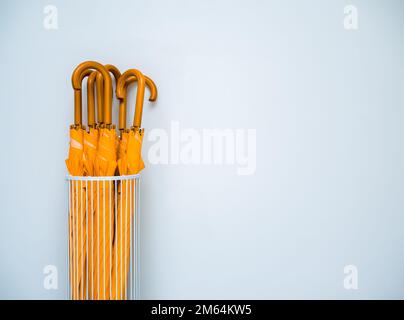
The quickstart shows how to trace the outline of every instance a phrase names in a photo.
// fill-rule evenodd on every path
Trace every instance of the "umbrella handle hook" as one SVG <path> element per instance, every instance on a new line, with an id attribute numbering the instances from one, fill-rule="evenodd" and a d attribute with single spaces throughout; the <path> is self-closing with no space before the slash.
<path id="1" fill-rule="evenodd" d="M 95 97 L 94 92 L 96 80 L 98 73 L 97 71 L 93 71 L 88 78 L 87 83 L 87 108 L 88 126 L 90 127 L 94 127 L 96 123 L 95 122 Z M 99 110 L 102 110 L 102 101 L 99 97 L 103 94 L 101 93 L 97 85 L 97 117 L 98 121 L 100 119 Z M 99 121 L 97 122 L 101 122 L 103 121 Z"/>
<path id="2" fill-rule="evenodd" d="M 133 82 L 138 81 L 138 74 L 134 71 L 139 71 L 135 69 L 131 69 L 126 72 L 122 75 L 122 80 L 118 81 L 116 89 L 116 96 L 120 99 L 119 112 L 119 130 L 126 130 L 127 92 L 127 86 Z M 140 128 L 141 124 L 144 94 L 145 89 L 140 87 L 140 82 L 138 85 L 138 90 L 136 99 L 135 116 L 133 126 L 139 128 Z M 157 88 L 155 84 L 152 79 L 144 75 L 143 74 L 145 85 L 149 88 L 150 92 L 149 101 L 156 101 L 158 93 Z M 139 89 L 143 90 L 142 97 L 139 96 Z"/>
<path id="3" fill-rule="evenodd" d="M 78 65 L 74 71 L 72 75 L 72 84 L 74 91 L 75 116 L 74 123 L 76 125 L 82 125 L 82 102 L 81 93 L 82 85 L 81 80 L 83 79 L 82 74 L 87 72 L 86 70 L 90 69 L 94 69 L 101 73 L 103 78 L 103 83 L 105 87 L 103 99 L 104 109 L 104 123 L 107 125 L 111 125 L 112 103 L 112 81 L 109 73 L 107 69 L 101 64 L 97 62 L 93 61 L 87 61 Z"/>
<path id="4" fill-rule="evenodd" d="M 94 94 L 94 85 L 96 85 L 97 103 L 97 122 L 100 124 L 104 123 L 103 93 L 104 89 L 103 77 L 101 73 L 95 70 L 95 74 L 90 76 L 88 79 L 87 87 L 88 89 L 88 97 L 90 97 L 91 95 L 91 100 L 88 98 L 88 115 L 89 119 L 91 113 L 91 120 L 95 125 L 95 117 Z M 115 83 L 117 84 L 118 80 L 121 75 L 120 71 L 114 65 L 108 64 L 103 66 L 111 73 L 112 73 L 115 79 Z"/>
<path id="5" fill-rule="evenodd" d="M 79 127 L 83 128 L 82 123 L 82 106 L 81 93 L 80 91 L 80 96 L 77 94 L 75 94 L 75 121 L 73 127 Z M 88 77 L 89 78 L 93 71 L 90 69 L 88 69 L 83 72 L 82 73 L 79 78 L 79 82 L 81 83 L 85 77 Z"/>

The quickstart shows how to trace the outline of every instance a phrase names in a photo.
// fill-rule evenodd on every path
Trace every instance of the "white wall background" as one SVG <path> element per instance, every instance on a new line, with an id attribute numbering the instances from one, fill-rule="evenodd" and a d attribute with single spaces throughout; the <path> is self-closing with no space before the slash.
<path id="1" fill-rule="evenodd" d="M 402 1 L 353 0 L 223 1 L 82 1 L 2 1 L 0 5 L 1 116 L 0 205 L 0 298 L 65 298 L 67 191 L 65 161 L 68 145 L 68 126 L 73 120 L 73 92 L 69 78 L 75 66 L 86 59 L 116 64 L 122 71 L 135 66 L 154 79 L 159 89 L 159 101 L 152 107 L 146 102 L 143 119 L 146 131 L 156 128 L 170 129 L 171 121 L 179 121 L 181 129 L 192 128 L 251 128 L 257 130 L 257 169 L 254 175 L 238 176 L 235 166 L 148 165 L 142 178 L 142 298 L 404 298 L 404 232 L 403 71 L 404 5 Z M 353 3 L 359 10 L 359 30 L 350 32 L 343 28 L 343 7 Z M 357 265 L 359 272 L 359 289 L 348 291 L 343 288 L 343 267 L 349 264 Z M 59 269 L 59 290 L 45 290 L 43 286 L 43 267 L 50 263 Z M 58 8 L 58 30 L 45 30 L 43 8 L 50 3 Z M 145 161 L 151 143 L 146 141 L 144 151 Z"/>

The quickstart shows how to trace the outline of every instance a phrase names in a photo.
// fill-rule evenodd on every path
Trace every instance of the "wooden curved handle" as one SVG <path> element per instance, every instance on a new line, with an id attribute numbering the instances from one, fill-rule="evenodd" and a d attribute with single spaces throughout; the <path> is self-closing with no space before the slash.
<path id="1" fill-rule="evenodd" d="M 75 120 L 74 122 L 75 126 L 82 126 L 82 101 L 81 90 L 77 92 L 75 89 L 74 99 L 75 107 L 74 112 L 74 116 Z M 78 81 L 81 83 L 85 77 L 89 76 L 92 72 L 92 70 L 88 69 L 83 72 L 79 77 Z"/>
<path id="2" fill-rule="evenodd" d="M 93 71 L 88 78 L 87 83 L 87 108 L 88 126 L 95 126 L 95 96 L 94 92 L 95 88 L 95 82 L 97 74 L 97 71 Z M 101 105 L 103 103 L 97 99 L 97 105 Z M 102 111 L 102 106 L 101 109 Z"/>
<path id="3" fill-rule="evenodd" d="M 103 66 L 106 68 L 110 73 L 112 73 L 115 79 L 116 83 L 117 83 L 121 75 L 121 74 L 118 68 L 111 64 L 107 64 Z"/>
<path id="4" fill-rule="evenodd" d="M 125 79 L 121 81 L 119 85 L 119 90 L 117 84 L 117 96 L 120 100 L 119 111 L 119 130 L 125 130 L 126 128 L 127 101 L 127 86 L 133 82 L 137 81 L 137 76 L 129 74 L 125 76 Z M 145 81 L 145 85 L 149 88 L 150 92 L 149 101 L 156 101 L 158 95 L 157 88 L 155 84 L 152 79 L 144 75 Z M 141 113 L 140 116 L 141 118 Z"/>
<path id="5" fill-rule="evenodd" d="M 81 125 L 82 121 L 81 110 L 81 91 L 82 87 L 81 82 L 83 73 L 88 72 L 85 70 L 92 69 L 96 70 L 102 74 L 104 87 L 103 93 L 104 117 L 104 122 L 107 126 L 111 124 L 112 116 L 112 81 L 109 73 L 107 69 L 101 64 L 97 62 L 93 61 L 87 61 L 78 65 L 74 71 L 72 75 L 72 85 L 74 89 L 75 99 L 75 125 Z"/>
<path id="6" fill-rule="evenodd" d="M 97 122 L 101 125 L 104 121 L 103 100 L 103 93 L 104 89 L 103 78 L 102 74 L 97 71 L 96 71 L 94 76 L 92 80 L 94 80 L 95 81 L 91 82 L 92 90 L 92 94 L 94 94 L 94 85 L 96 85 L 97 109 Z M 120 71 L 114 66 L 110 64 L 104 65 L 105 68 L 111 73 L 112 73 L 115 79 L 115 83 L 117 83 L 119 78 L 121 75 Z M 95 113 L 95 111 L 93 105 L 92 106 L 92 107 Z M 94 100 L 93 103 L 94 105 Z"/>

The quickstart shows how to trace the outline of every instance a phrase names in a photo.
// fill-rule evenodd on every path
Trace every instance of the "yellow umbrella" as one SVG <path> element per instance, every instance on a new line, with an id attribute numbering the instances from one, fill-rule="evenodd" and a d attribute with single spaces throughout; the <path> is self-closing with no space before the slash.
<path id="1" fill-rule="evenodd" d="M 87 111 L 89 131 L 84 134 L 85 138 L 84 145 L 85 149 L 84 156 L 84 162 L 88 177 L 89 176 L 95 176 L 94 164 L 98 146 L 99 134 L 98 124 L 102 115 L 102 101 L 97 98 L 97 123 L 95 120 L 95 96 L 94 94 L 96 78 L 98 74 L 102 77 L 101 73 L 95 71 L 90 74 L 87 83 Z M 96 271 L 95 264 L 97 257 L 95 254 L 95 245 L 97 242 L 96 233 L 97 227 L 94 223 L 97 210 L 97 203 L 93 200 L 97 198 L 96 188 L 98 183 L 94 181 L 89 181 L 87 193 L 89 195 L 88 216 L 88 239 L 87 237 L 88 245 L 87 261 L 88 275 L 88 299 L 94 299 L 95 269 Z M 100 93 L 99 90 L 97 87 L 97 97 Z"/>
<path id="2" fill-rule="evenodd" d="M 72 296 L 74 300 L 84 296 L 85 288 L 84 286 L 85 282 L 83 269 L 85 268 L 84 263 L 85 253 L 78 249 L 83 246 L 85 239 L 85 231 L 83 225 L 83 221 L 85 217 L 86 195 L 85 184 L 81 181 L 72 181 L 69 187 L 71 190 L 71 211 L 69 217 L 69 250 L 70 270 L 69 274 L 72 291 Z M 75 94 L 75 119 L 74 123 L 70 128 L 70 141 L 69 156 L 66 162 L 69 174 L 76 176 L 82 176 L 86 174 L 85 169 L 84 157 L 85 149 L 85 128 L 82 123 L 81 88 Z M 91 70 L 86 70 L 79 75 L 78 81 L 81 83 L 83 79 L 91 74 Z M 80 99 L 76 98 L 80 95 Z"/>
<path id="3" fill-rule="evenodd" d="M 113 183 L 109 181 L 96 182 L 94 180 L 91 185 L 93 196 L 96 200 L 92 208 L 92 214 L 89 221 L 90 225 L 89 231 L 90 251 L 88 255 L 89 282 L 89 295 L 90 299 L 108 299 L 110 290 L 110 275 L 112 256 L 112 249 L 114 219 L 113 206 L 114 200 Z M 110 124 L 106 125 L 104 122 L 104 113 L 105 108 L 111 108 L 105 106 L 103 97 L 104 89 L 104 82 L 102 73 L 97 72 L 90 75 L 87 87 L 89 91 L 88 96 L 94 96 L 94 84 L 96 84 L 97 90 L 97 116 L 98 122 L 96 130 L 102 146 L 98 153 L 95 154 L 94 169 L 94 175 L 99 176 L 114 175 L 114 172 L 105 169 L 105 159 L 108 161 L 114 158 L 109 152 L 105 152 L 105 147 L 112 152 L 112 147 L 109 143 L 109 136 L 115 136 L 115 128 Z M 105 69 L 112 73 L 117 83 L 120 76 L 119 70 L 114 65 L 104 65 Z M 91 108 L 95 113 L 94 99 L 89 100 Z M 116 145 L 114 145 L 113 152 L 116 153 Z M 98 218 L 101 214 L 101 219 Z M 104 160 L 105 154 L 107 156 Z"/>
<path id="4" fill-rule="evenodd" d="M 119 150 L 118 170 L 120 175 L 128 175 L 137 174 L 145 166 L 141 157 L 141 148 L 143 132 L 140 128 L 145 86 L 146 83 L 150 89 L 151 93 L 149 100 L 154 102 L 157 98 L 157 89 L 154 83 L 150 78 L 146 77 L 139 71 L 135 69 L 130 69 L 123 74 L 119 80 L 116 91 L 117 96 L 120 100 L 119 119 L 119 128 L 121 132 L 121 138 Z M 119 184 L 118 197 L 118 209 L 117 216 L 116 235 L 114 243 L 114 262 L 112 278 L 113 292 L 113 299 L 126 299 L 127 291 L 127 281 L 129 268 L 130 250 L 130 241 L 131 215 L 133 204 L 133 195 L 134 186 L 133 182 L 128 183 L 124 180 Z M 138 81 L 134 124 L 131 130 L 126 130 L 126 86 L 134 81 Z"/>
<path id="5" fill-rule="evenodd" d="M 93 254 L 94 242 L 93 236 L 94 224 L 94 215 L 96 207 L 96 202 L 94 205 L 94 199 L 96 199 L 96 182 L 92 181 L 85 182 L 86 198 L 87 202 L 86 206 L 87 218 L 83 222 L 86 226 L 83 230 L 84 238 L 87 243 L 84 242 L 83 247 L 83 258 L 80 257 L 79 265 L 83 265 L 84 271 L 83 269 L 82 285 L 80 285 L 80 297 L 84 298 L 88 288 L 92 288 L 92 290 L 88 292 L 88 298 L 93 299 L 93 285 L 94 273 L 88 272 L 89 276 L 87 280 L 87 273 L 84 266 L 86 266 L 88 270 L 94 270 L 94 254 L 90 257 L 90 249 Z M 98 147 L 99 132 L 97 124 L 95 120 L 95 99 L 94 94 L 95 80 L 97 75 L 101 75 L 101 81 L 103 76 L 98 71 L 94 71 L 87 69 L 84 73 L 85 75 L 89 74 L 87 84 L 87 121 L 88 131 L 84 131 L 83 155 L 84 173 L 85 176 L 94 176 L 94 163 Z M 102 101 L 97 101 L 98 109 L 102 111 Z M 102 112 L 98 113 L 98 117 L 102 116 Z M 89 252 L 86 251 L 88 247 Z"/>
<path id="6" fill-rule="evenodd" d="M 86 195 L 93 193 L 89 193 L 85 192 L 88 187 L 85 182 L 80 181 L 80 185 L 81 189 L 80 193 L 82 200 L 80 211 L 76 211 L 77 213 L 76 222 L 78 220 L 77 227 L 72 227 L 79 236 L 76 241 L 78 245 L 75 246 L 74 251 L 77 260 L 73 259 L 76 263 L 73 267 L 74 272 L 77 280 L 73 286 L 75 294 L 72 299 L 84 299 L 86 290 L 86 266 L 85 262 L 86 250 L 85 232 L 86 228 L 86 220 L 88 209 L 88 202 L 86 202 Z M 72 83 L 75 95 L 75 123 L 79 120 L 81 124 L 81 111 L 82 107 L 81 94 L 81 81 L 83 77 L 83 74 L 86 74 L 93 69 L 101 73 L 107 88 L 111 88 L 111 80 L 108 71 L 99 63 L 92 61 L 86 61 L 88 62 L 81 63 L 74 71 L 72 75 Z M 83 166 L 83 174 L 87 175 L 95 172 L 95 168 L 91 169 L 91 156 L 95 161 L 94 154 L 94 145 L 97 149 L 96 142 L 95 135 L 91 128 L 87 136 L 86 132 L 82 131 L 83 141 L 83 151 L 85 147 L 87 152 L 83 152 L 83 156 L 82 160 Z M 104 91 L 104 101 L 109 102 L 112 98 L 112 89 Z M 94 121 L 91 118 L 91 111 L 90 116 L 89 124 L 94 125 Z M 85 196 L 83 197 L 83 192 Z"/>
<path id="7" fill-rule="evenodd" d="M 81 176 L 84 174 L 83 159 L 83 135 L 85 128 L 82 124 L 82 114 L 81 91 L 81 86 L 80 89 L 75 90 L 74 111 L 74 124 L 70 126 L 70 140 L 69 155 L 65 162 L 70 175 L 75 176 Z M 82 81 L 85 77 L 90 75 L 92 71 L 90 70 L 85 70 L 79 77 L 77 81 L 81 84 Z"/>
<path id="8" fill-rule="evenodd" d="M 137 81 L 137 78 L 129 73 L 126 76 L 125 82 L 122 80 L 121 84 L 123 87 L 119 89 L 120 96 L 119 111 L 119 122 L 120 138 L 118 152 L 118 167 L 120 162 L 122 167 L 126 165 L 122 162 L 126 162 L 126 152 L 129 135 L 130 130 L 126 130 L 127 102 L 127 86 L 133 82 Z M 157 98 L 157 88 L 153 80 L 148 77 L 144 75 L 145 81 L 145 85 L 150 89 L 150 94 L 149 101 L 154 102 Z M 141 158 L 141 163 L 142 169 L 144 166 L 143 161 Z M 122 174 L 123 170 L 118 173 Z"/>
<path id="9" fill-rule="evenodd" d="M 97 219 L 97 246 L 98 252 L 96 252 L 98 269 L 97 276 L 97 295 L 94 296 L 95 299 L 110 299 L 110 288 L 112 265 L 112 249 L 114 217 L 114 210 L 113 206 L 114 200 L 114 185 L 112 181 L 105 180 L 97 184 L 97 206 L 98 210 Z M 97 154 L 95 160 L 95 176 L 114 176 L 116 169 L 116 136 L 115 127 L 112 123 L 112 95 L 107 102 L 104 93 L 103 100 L 103 122 L 100 126 L 99 139 Z M 112 94 L 112 82 L 107 83 L 103 76 L 103 92 L 108 92 Z"/>

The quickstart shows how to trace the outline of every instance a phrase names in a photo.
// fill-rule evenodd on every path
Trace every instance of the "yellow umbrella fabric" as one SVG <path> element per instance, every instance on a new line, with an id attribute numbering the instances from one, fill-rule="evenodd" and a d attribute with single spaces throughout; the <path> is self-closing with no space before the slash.
<path id="1" fill-rule="evenodd" d="M 71 181 L 69 186 L 70 198 L 69 227 L 69 270 L 70 268 L 69 276 L 72 295 L 72 299 L 77 299 L 79 290 L 79 277 L 76 268 L 78 259 L 77 258 L 76 251 L 78 247 L 78 235 L 77 230 L 78 221 L 77 212 L 81 212 L 82 204 L 77 181 Z M 66 160 L 66 164 L 69 174 L 73 176 L 82 176 L 84 171 L 83 168 L 83 131 L 82 127 L 76 128 L 72 126 L 70 129 L 70 142 L 68 159 Z"/>
<path id="2" fill-rule="evenodd" d="M 144 95 L 145 84 L 149 85 L 151 93 L 149 101 L 155 101 L 157 97 L 157 90 L 155 84 L 151 79 L 146 77 L 139 71 L 135 69 L 130 69 L 123 74 L 118 82 L 117 89 L 117 96 L 120 100 L 119 121 L 119 128 L 121 131 L 121 138 L 119 148 L 118 170 L 120 175 L 130 175 L 139 173 L 144 167 L 144 163 L 141 157 L 141 150 L 143 135 L 143 130 L 140 129 L 139 117 L 135 118 L 134 127 L 130 130 L 126 130 L 126 86 L 131 82 L 138 81 L 138 87 L 136 101 L 135 115 L 142 111 Z M 116 237 L 114 243 L 114 261 L 112 278 L 113 294 L 112 299 L 126 299 L 127 295 L 127 284 L 129 268 L 130 254 L 130 244 L 131 222 L 134 217 L 131 214 L 134 204 L 134 200 L 133 195 L 135 187 L 133 181 L 129 182 L 122 180 L 118 189 L 118 206 L 116 231 Z"/>
<path id="3" fill-rule="evenodd" d="M 69 174 L 73 176 L 82 176 L 84 172 L 83 161 L 83 134 L 84 130 L 80 127 L 71 126 L 70 131 L 69 153 L 68 157 L 65 161 Z"/>
<path id="4" fill-rule="evenodd" d="M 97 181 L 96 191 L 97 193 L 97 209 L 95 221 L 96 231 L 95 230 L 96 248 L 99 248 L 95 252 L 95 263 L 98 269 L 95 273 L 97 276 L 97 284 L 94 299 L 109 299 L 110 295 L 110 281 L 112 258 L 112 248 L 113 234 L 112 234 L 114 219 L 113 202 L 113 183 L 110 181 Z M 116 136 L 115 129 L 105 127 L 100 129 L 100 135 L 95 163 L 95 176 L 113 176 L 116 169 Z"/>

